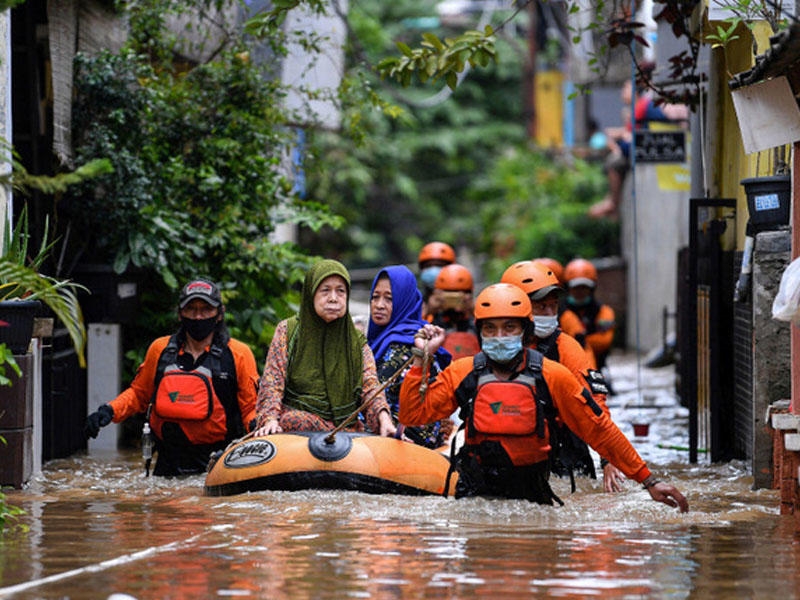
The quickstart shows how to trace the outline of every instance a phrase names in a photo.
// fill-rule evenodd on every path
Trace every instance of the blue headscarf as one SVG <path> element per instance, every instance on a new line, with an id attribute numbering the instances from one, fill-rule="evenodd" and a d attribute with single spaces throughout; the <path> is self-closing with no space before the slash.
<path id="1" fill-rule="evenodd" d="M 379 326 L 374 323 L 371 318 L 368 326 L 367 339 L 377 362 L 382 359 L 392 342 L 413 345 L 414 341 L 414 335 L 423 325 L 428 324 L 421 318 L 422 310 L 422 296 L 417 287 L 415 275 L 406 267 L 402 265 L 394 265 L 383 268 L 376 276 L 373 281 L 370 294 L 371 296 L 379 279 L 384 275 L 388 275 L 392 293 L 392 311 L 389 323 L 384 326 Z M 438 361 L 442 368 L 449 364 L 451 357 L 445 349 L 441 348 L 436 353 Z"/>

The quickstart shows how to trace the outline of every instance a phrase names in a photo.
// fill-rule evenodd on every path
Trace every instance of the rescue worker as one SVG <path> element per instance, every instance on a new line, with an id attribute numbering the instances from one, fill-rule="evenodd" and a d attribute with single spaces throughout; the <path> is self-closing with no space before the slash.
<path id="1" fill-rule="evenodd" d="M 146 425 L 154 432 L 157 457 L 153 475 L 171 476 L 205 472 L 211 452 L 222 449 L 254 426 L 258 373 L 254 354 L 247 345 L 231 337 L 224 322 L 225 309 L 218 286 L 208 279 L 198 278 L 187 283 L 182 289 L 178 304 L 179 329 L 174 335 L 160 337 L 152 342 L 129 388 L 86 418 L 85 431 L 87 437 L 97 438 L 100 428 L 113 421 L 118 423 L 137 413 L 147 413 Z"/>
<path id="2" fill-rule="evenodd" d="M 431 317 L 430 322 L 443 328 L 447 334 L 442 346 L 449 352 L 454 359 L 476 354 L 480 349 L 478 338 L 473 316 L 473 279 L 471 273 L 465 266 L 456 263 L 443 267 L 436 278 L 434 292 L 431 297 L 441 309 Z"/>
<path id="3" fill-rule="evenodd" d="M 430 304 L 436 278 L 443 267 L 456 262 L 456 255 L 454 249 L 448 244 L 438 241 L 434 241 L 423 246 L 418 255 L 419 279 L 423 299 L 422 318 L 427 319 L 429 315 L 439 311 L 440 307 Z"/>
<path id="4" fill-rule="evenodd" d="M 501 282 L 510 283 L 522 289 L 531 301 L 534 327 L 534 336 L 530 346 L 548 358 L 566 366 L 576 378 L 592 395 L 597 404 L 610 415 L 606 401 L 607 387 L 602 373 L 593 368 L 583 348 L 575 339 L 562 331 L 558 324 L 558 309 L 563 290 L 557 277 L 542 261 L 520 261 L 508 267 L 501 278 Z M 551 443 L 553 450 L 551 457 L 551 472 L 561 476 L 569 475 L 574 492 L 574 471 L 595 478 L 594 462 L 585 443 L 561 423 L 560 427 L 551 427 Z M 607 492 L 621 491 L 625 475 L 606 459 L 601 457 L 604 487 Z"/>
<path id="5" fill-rule="evenodd" d="M 419 394 L 424 353 L 435 351 L 444 342 L 444 331 L 431 323 L 420 328 L 415 337 L 415 359 L 401 387 L 399 419 L 404 425 L 412 426 L 445 417 L 458 408 L 466 426 L 464 444 L 453 462 L 459 474 L 455 497 L 480 495 L 524 499 L 547 505 L 559 500 L 550 487 L 548 459 L 550 447 L 547 431 L 549 418 L 557 415 L 574 432 L 622 469 L 625 475 L 642 484 L 654 500 L 688 512 L 688 502 L 676 488 L 655 478 L 634 448 L 605 412 L 566 367 L 525 346 L 532 334 L 531 305 L 526 293 L 512 284 L 500 283 L 486 287 L 476 299 L 475 311 L 482 350 L 476 357 L 454 360 L 427 388 L 424 398 Z"/>
<path id="6" fill-rule="evenodd" d="M 598 302 L 595 295 L 598 278 L 596 267 L 589 261 L 582 258 L 576 258 L 568 263 L 564 271 L 564 278 L 568 291 L 563 310 L 558 321 L 563 331 L 576 338 L 587 350 L 587 354 L 595 360 L 596 368 L 604 372 L 608 380 L 605 369 L 614 338 L 616 324 L 614 310 L 609 305 Z"/>

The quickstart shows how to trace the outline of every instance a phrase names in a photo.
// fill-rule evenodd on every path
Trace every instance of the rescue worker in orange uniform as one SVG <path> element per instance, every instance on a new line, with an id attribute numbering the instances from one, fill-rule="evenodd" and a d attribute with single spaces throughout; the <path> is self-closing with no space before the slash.
<path id="1" fill-rule="evenodd" d="M 409 427 L 449 416 L 458 407 L 466 428 L 464 444 L 454 460 L 459 475 L 455 497 L 480 495 L 524 499 L 547 505 L 559 500 L 549 485 L 549 455 L 548 416 L 558 416 L 574 432 L 622 469 L 625 475 L 643 484 L 653 500 L 688 511 L 688 501 L 675 487 L 656 479 L 628 440 L 566 367 L 525 346 L 532 334 L 531 305 L 526 293 L 512 284 L 500 283 L 486 287 L 475 300 L 475 313 L 482 349 L 476 357 L 456 359 L 428 385 L 423 398 L 420 391 L 424 353 L 435 351 L 444 341 L 444 330 L 432 324 L 424 325 L 415 336 L 415 359 L 401 387 L 399 420 Z"/>
<path id="2" fill-rule="evenodd" d="M 577 258 L 568 263 L 564 271 L 564 279 L 568 292 L 559 321 L 562 330 L 577 339 L 593 356 L 597 369 L 604 371 L 613 341 L 616 326 L 614 310 L 608 304 L 602 304 L 596 300 L 595 295 L 598 278 L 596 268 L 589 260 Z"/>
<path id="3" fill-rule="evenodd" d="M 87 437 L 96 437 L 100 428 L 113 421 L 118 423 L 137 413 L 146 413 L 148 418 L 146 425 L 151 428 L 155 438 L 155 450 L 158 455 L 153 475 L 171 476 L 205 472 L 211 452 L 224 448 L 231 442 L 255 426 L 255 408 L 259 375 L 253 353 L 247 345 L 231 337 L 224 322 L 224 307 L 218 286 L 210 280 L 200 278 L 187 283 L 182 289 L 178 306 L 180 326 L 176 335 L 160 337 L 153 341 L 129 388 L 88 416 L 85 427 Z"/>
<path id="4" fill-rule="evenodd" d="M 434 284 L 435 288 L 431 298 L 440 309 L 429 319 L 432 323 L 441 327 L 446 331 L 446 337 L 442 347 L 446 349 L 454 359 L 476 354 L 480 349 L 478 338 L 473 316 L 473 289 L 474 285 L 471 273 L 465 266 L 456 263 L 444 266 L 439 273 Z"/>
<path id="5" fill-rule="evenodd" d="M 431 297 L 433 293 L 436 278 L 443 267 L 456 261 L 455 250 L 448 244 L 438 241 L 434 241 L 423 246 L 418 255 L 419 279 L 423 299 L 422 318 L 426 318 L 440 309 L 440 307 L 430 305 Z"/>
<path id="6" fill-rule="evenodd" d="M 562 331 L 558 324 L 558 309 L 563 290 L 555 273 L 542 262 L 534 260 L 518 262 L 508 267 L 501 278 L 501 282 L 510 283 L 522 289 L 528 296 L 531 302 L 534 326 L 534 336 L 530 346 L 542 353 L 545 357 L 560 363 L 567 367 L 592 395 L 599 406 L 610 415 L 606 402 L 607 387 L 602 373 L 592 367 L 583 348 L 575 339 Z M 562 425 L 551 429 L 551 444 L 554 448 L 551 471 L 560 476 L 569 475 L 574 489 L 574 471 L 595 478 L 594 464 L 586 443 Z M 604 487 L 607 492 L 621 491 L 625 475 L 606 459 L 601 457 Z"/>

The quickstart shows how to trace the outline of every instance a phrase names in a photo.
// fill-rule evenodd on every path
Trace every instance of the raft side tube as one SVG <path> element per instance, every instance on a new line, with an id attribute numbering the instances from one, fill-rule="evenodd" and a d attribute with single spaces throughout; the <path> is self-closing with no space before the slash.
<path id="1" fill-rule="evenodd" d="M 210 464 L 205 483 L 205 494 L 210 495 L 228 495 L 251 491 L 271 490 L 330 489 L 359 490 L 368 493 L 390 493 L 408 495 L 443 494 L 450 460 L 439 452 L 407 442 L 377 435 L 340 432 L 335 437 L 346 436 L 337 446 L 350 448 L 342 457 L 333 461 L 329 455 L 320 460 L 310 449 L 312 438 L 318 446 L 328 433 L 312 432 L 295 432 L 274 434 L 235 442 Z M 451 476 L 450 495 L 454 492 L 457 475 Z"/>

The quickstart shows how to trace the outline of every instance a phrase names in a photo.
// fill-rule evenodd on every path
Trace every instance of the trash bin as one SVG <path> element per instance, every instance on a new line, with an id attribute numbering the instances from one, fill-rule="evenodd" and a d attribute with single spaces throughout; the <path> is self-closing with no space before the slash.
<path id="1" fill-rule="evenodd" d="M 761 231 L 774 229 L 780 226 L 788 225 L 789 221 L 791 197 L 791 178 L 788 174 L 744 179 L 739 183 L 744 186 L 747 197 L 748 210 L 750 223 Z"/>

